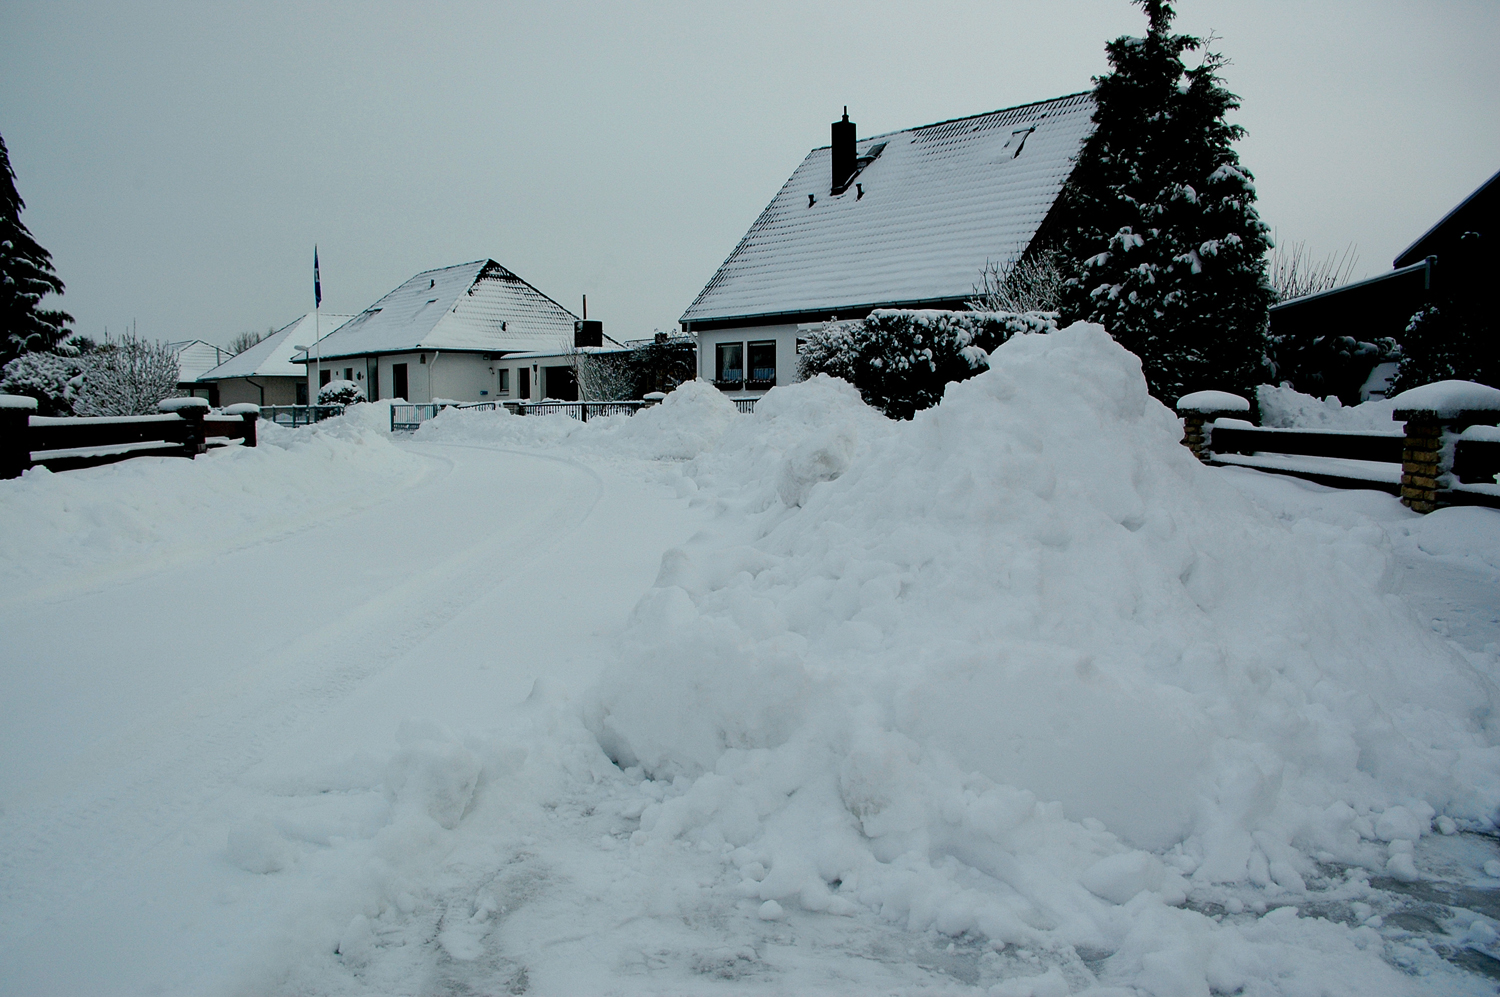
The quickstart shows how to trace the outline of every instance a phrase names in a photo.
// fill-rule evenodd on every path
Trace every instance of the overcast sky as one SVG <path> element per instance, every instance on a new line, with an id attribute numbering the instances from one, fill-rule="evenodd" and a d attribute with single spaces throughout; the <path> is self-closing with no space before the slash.
<path id="1" fill-rule="evenodd" d="M 0 1 L 0 125 L 27 209 L 23 219 L 54 256 L 78 330 L 96 336 L 135 323 L 146 337 L 225 342 L 237 332 L 283 325 L 312 307 L 312 246 L 320 246 L 325 311 L 357 312 L 419 270 L 493 257 L 574 311 L 587 292 L 590 314 L 618 339 L 670 328 L 810 148 L 828 143 L 828 125 L 847 103 L 862 136 L 1088 90 L 1110 37 L 1144 33 L 1144 16 L 1125 0 L 682 4 L 77 3 Z M 1357 244 L 1360 276 L 1374 273 L 1500 167 L 1500 2 L 1183 0 L 1178 30 L 1219 36 L 1229 87 L 1243 98 L 1241 157 L 1257 178 L 1261 213 L 1284 243 L 1303 239 L 1319 255 Z"/>

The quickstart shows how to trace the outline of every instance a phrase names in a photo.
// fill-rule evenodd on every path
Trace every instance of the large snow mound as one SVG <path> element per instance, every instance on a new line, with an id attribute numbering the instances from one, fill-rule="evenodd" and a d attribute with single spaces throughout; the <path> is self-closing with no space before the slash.
<path id="1" fill-rule="evenodd" d="M 119 569 L 153 563 L 183 550 L 200 553 L 252 540 L 264 531 L 285 532 L 342 510 L 365 505 L 413 483 L 427 467 L 420 458 L 399 450 L 370 420 L 346 416 L 294 431 L 263 421 L 258 426 L 259 447 L 220 447 L 196 458 L 142 457 L 92 468 L 54 474 L 39 466 L 0 484 L 0 577 L 12 592 L 40 588 L 61 578 L 92 578 L 87 569 Z"/>
<path id="2" fill-rule="evenodd" d="M 1276 521 L 1182 448 L 1175 415 L 1149 397 L 1138 360 L 1096 327 L 1081 324 L 1051 335 L 1017 337 L 995 351 L 990 371 L 948 389 L 941 404 L 900 425 L 873 414 L 846 385 L 826 379 L 777 389 L 686 471 L 722 502 L 721 526 L 670 552 L 632 619 L 621 664 L 601 682 L 586 709 L 590 726 L 610 756 L 682 791 L 642 814 L 640 841 L 684 839 L 733 850 L 747 896 L 839 913 L 859 904 L 944 932 L 1113 950 L 1119 971 L 1136 979 L 1155 956 L 1129 940 L 1159 937 L 1189 888 L 1244 881 L 1296 896 L 1333 861 L 1380 871 L 1400 862 L 1437 812 L 1487 827 L 1500 799 L 1500 756 L 1491 719 L 1500 691 L 1388 593 L 1389 542 L 1382 530 Z M 1246 948 L 1212 972 L 1207 941 L 1184 972 L 1227 992 L 1244 985 Z M 1155 899 L 1123 920 L 1109 911 L 1143 893 Z M 1208 921 L 1176 928 L 1219 938 Z"/>

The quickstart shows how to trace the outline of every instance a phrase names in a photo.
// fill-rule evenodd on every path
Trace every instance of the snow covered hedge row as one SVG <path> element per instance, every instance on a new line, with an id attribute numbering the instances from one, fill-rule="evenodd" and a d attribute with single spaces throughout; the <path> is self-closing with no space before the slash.
<path id="1" fill-rule="evenodd" d="M 1042 312 L 1014 313 L 1001 312 L 879 309 L 857 322 L 831 322 L 809 335 L 798 365 L 803 380 L 823 373 L 855 384 L 865 401 L 892 418 L 910 419 L 915 412 L 937 405 L 948 383 L 965 380 L 988 367 L 988 353 L 1015 335 L 1055 331 L 1056 315 Z"/>

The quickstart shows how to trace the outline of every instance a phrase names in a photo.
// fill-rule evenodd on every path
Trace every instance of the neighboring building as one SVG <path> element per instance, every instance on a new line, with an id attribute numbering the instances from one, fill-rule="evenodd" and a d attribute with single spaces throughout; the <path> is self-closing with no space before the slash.
<path id="1" fill-rule="evenodd" d="M 305 365 L 313 398 L 315 387 L 341 377 L 361 385 L 369 399 L 400 398 L 417 403 L 443 399 L 469 401 L 529 397 L 531 365 L 499 363 L 506 356 L 519 352 L 557 353 L 576 343 L 579 321 L 570 311 L 491 259 L 419 273 L 319 341 L 309 352 L 297 353 L 292 362 Z M 523 386 L 529 395 L 517 394 Z"/>
<path id="2" fill-rule="evenodd" d="M 227 349 L 199 340 L 189 340 L 164 344 L 178 356 L 179 368 L 178 388 L 190 394 L 195 394 L 209 399 L 210 404 L 219 404 L 214 386 L 197 383 L 199 377 L 231 356 Z"/>
<path id="3" fill-rule="evenodd" d="M 556 348 L 551 350 L 508 354 L 496 362 L 499 377 L 498 398 L 509 401 L 541 400 L 580 401 L 577 367 L 580 353 L 609 357 L 630 353 L 625 346 L 606 347 Z"/>
<path id="4" fill-rule="evenodd" d="M 832 125 L 832 145 L 812 150 L 680 319 L 684 331 L 697 334 L 699 375 L 736 394 L 753 394 L 795 379 L 798 335 L 831 318 L 861 318 L 877 307 L 962 309 L 988 263 L 1005 264 L 1047 240 L 1047 219 L 1092 128 L 1093 100 L 1084 93 L 856 140 L 854 123 L 845 117 Z"/>
<path id="5" fill-rule="evenodd" d="M 353 317 L 349 315 L 307 313 L 241 353 L 231 357 L 198 378 L 195 387 L 210 386 L 216 390 L 216 396 L 210 399 L 213 404 L 224 405 L 249 402 L 261 405 L 308 404 L 308 388 L 306 370 L 291 359 L 301 351 L 297 347 L 315 342 L 319 334 L 331 332 Z"/>
<path id="6" fill-rule="evenodd" d="M 1371 278 L 1323 292 L 1286 301 L 1270 308 L 1270 327 L 1273 338 L 1309 341 L 1325 335 L 1349 336 L 1362 342 L 1390 338 L 1400 342 L 1413 315 L 1440 295 L 1461 299 L 1489 292 L 1496 267 L 1500 265 L 1500 173 L 1495 174 L 1395 259 L 1392 270 Z M 1346 403 L 1382 396 L 1384 385 L 1394 372 L 1394 363 L 1376 365 L 1372 358 L 1369 368 L 1353 381 L 1359 397 L 1345 397 Z"/>

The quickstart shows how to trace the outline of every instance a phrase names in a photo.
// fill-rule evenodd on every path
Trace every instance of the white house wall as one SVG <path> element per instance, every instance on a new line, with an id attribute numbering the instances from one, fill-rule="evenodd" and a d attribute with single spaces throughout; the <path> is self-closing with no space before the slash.
<path id="1" fill-rule="evenodd" d="M 740 343 L 744 349 L 742 362 L 748 363 L 748 344 L 752 342 L 774 341 L 776 345 L 776 384 L 789 384 L 797 381 L 797 352 L 798 326 L 794 324 L 731 328 L 698 332 L 697 373 L 701 379 L 711 382 L 717 381 L 717 345 L 725 343 Z M 732 397 L 755 397 L 764 392 L 758 391 L 730 391 Z"/>

